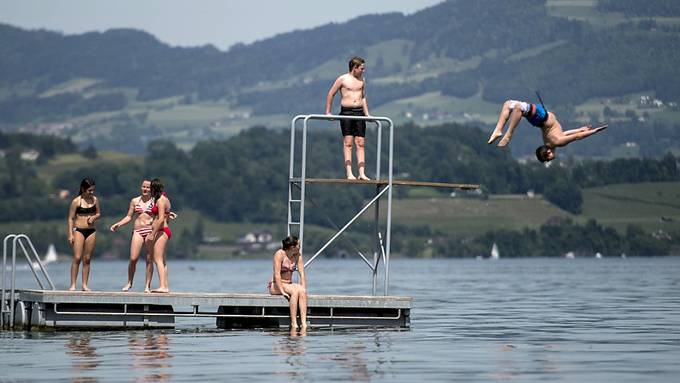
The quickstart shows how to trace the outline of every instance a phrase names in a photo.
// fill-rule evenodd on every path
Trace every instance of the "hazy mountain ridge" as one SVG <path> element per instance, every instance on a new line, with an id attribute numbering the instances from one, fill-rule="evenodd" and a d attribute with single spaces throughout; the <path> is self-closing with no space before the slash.
<path id="1" fill-rule="evenodd" d="M 324 96 L 333 78 L 346 70 L 346 59 L 357 54 L 366 57 L 370 109 L 399 118 L 429 123 L 438 120 L 491 122 L 498 103 L 507 98 L 535 98 L 533 90 L 541 89 L 549 106 L 568 124 L 617 118 L 621 125 L 633 130 L 642 114 L 649 112 L 645 119 L 662 115 L 638 103 L 639 93 L 662 99 L 665 123 L 676 124 L 680 116 L 671 105 L 680 101 L 680 40 L 680 21 L 672 19 L 680 14 L 680 2 L 653 0 L 642 5 L 634 1 L 566 2 L 559 0 L 481 0 L 445 2 L 407 16 L 397 13 L 363 16 L 344 23 L 332 23 L 311 29 L 288 32 L 247 45 L 237 44 L 224 53 L 211 46 L 182 48 L 168 46 L 145 32 L 123 29 L 66 36 L 49 31 L 28 31 L 0 24 L 0 124 L 10 131 L 28 123 L 68 121 L 77 116 L 93 116 L 76 123 L 76 132 L 85 122 L 100 143 L 112 140 L 99 115 L 104 112 L 130 114 L 142 129 L 166 131 L 171 139 L 191 143 L 199 139 L 224 136 L 253 124 L 285 126 L 288 122 L 280 117 L 323 110 Z M 81 97 L 54 94 L 54 88 L 78 79 L 94 79 L 94 83 L 73 91 Z M 613 144 L 629 142 L 630 133 L 622 131 Z M 674 137 L 666 137 L 665 148 L 677 147 Z M 621 98 L 612 105 L 591 99 Z M 462 106 L 459 99 L 468 100 L 478 112 Z M 181 130 L 204 128 L 188 137 Z M 659 22 L 649 17 L 664 16 Z M 559 13 L 568 9 L 567 18 Z M 599 22 L 606 17 L 609 24 Z"/>

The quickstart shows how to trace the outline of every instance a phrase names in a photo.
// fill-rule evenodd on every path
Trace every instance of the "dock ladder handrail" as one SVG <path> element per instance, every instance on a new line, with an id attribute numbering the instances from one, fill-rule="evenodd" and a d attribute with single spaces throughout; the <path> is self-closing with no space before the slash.
<path id="1" fill-rule="evenodd" d="M 291 235 L 292 227 L 297 225 L 302 252 L 304 233 L 305 189 L 307 180 L 306 173 L 307 136 L 308 122 L 312 120 L 338 121 L 343 120 L 357 120 L 375 123 L 377 127 L 376 154 L 376 179 L 380 181 L 381 173 L 382 127 L 385 122 L 389 130 L 388 157 L 388 168 L 387 183 L 376 184 L 376 195 L 307 261 L 305 265 L 309 264 L 364 213 L 373 204 L 375 208 L 375 240 L 376 248 L 373 254 L 373 262 L 369 261 L 361 252 L 357 250 L 358 254 L 373 272 L 373 295 L 376 295 L 378 266 L 382 257 L 384 270 L 384 295 L 388 295 L 389 283 L 389 264 L 391 241 L 391 228 L 393 177 L 393 152 L 394 140 L 393 136 L 394 124 L 390 118 L 374 116 L 350 116 L 315 114 L 295 116 L 291 122 L 290 153 L 287 214 L 287 235 Z M 295 177 L 295 134 L 296 122 L 303 120 L 300 177 Z M 379 223 L 379 199 L 387 193 L 387 209 L 384 242 Z M 299 188 L 299 198 L 294 197 L 294 187 Z M 293 210 L 297 210 L 297 217 L 294 217 Z M 293 208 L 293 204 L 298 204 L 298 209 Z"/>
<path id="2" fill-rule="evenodd" d="M 55 286 L 40 259 L 30 238 L 25 234 L 7 234 L 3 241 L 3 259 L 2 259 L 0 307 L 0 329 L 6 325 L 11 328 L 14 324 L 16 273 L 16 262 L 17 244 L 20 247 L 28 264 L 28 266 L 42 290 L 46 290 L 45 286 L 49 286 L 49 289 L 56 290 Z M 11 240 L 11 259 L 9 289 L 6 276 L 7 268 L 8 245 Z M 44 282 L 35 270 L 39 269 L 43 276 Z M 9 313 L 7 323 L 5 324 L 5 315 Z M 30 250 L 27 249 L 26 244 Z"/>

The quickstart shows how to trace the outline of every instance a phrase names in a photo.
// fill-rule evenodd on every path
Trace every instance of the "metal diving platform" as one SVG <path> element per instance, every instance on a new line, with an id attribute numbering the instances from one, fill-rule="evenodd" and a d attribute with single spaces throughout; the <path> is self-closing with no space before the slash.
<path id="1" fill-rule="evenodd" d="M 391 249 L 392 206 L 392 192 L 395 185 L 413 186 L 472 190 L 479 189 L 480 185 L 474 184 L 417 181 L 393 179 L 394 161 L 394 135 L 395 127 L 393 122 L 389 117 L 367 116 L 349 116 L 310 114 L 295 116 L 291 121 L 287 212 L 287 235 L 296 234 L 301 242 L 301 253 L 304 249 L 305 221 L 305 210 L 307 206 L 307 184 L 335 184 L 339 187 L 347 185 L 370 185 L 375 187 L 375 195 L 343 225 L 337 225 L 328 218 L 336 233 L 330 238 L 305 261 L 305 268 L 309 265 L 365 213 L 372 207 L 374 218 L 372 234 L 374 243 L 372 249 L 360 249 L 352 243 L 353 251 L 361 258 L 372 272 L 372 295 L 378 295 L 378 275 L 382 262 L 383 278 L 383 296 L 389 296 L 389 268 Z M 309 177 L 307 173 L 308 132 L 313 122 L 341 121 L 339 120 L 353 120 L 375 125 L 376 130 L 375 143 L 375 180 L 355 180 L 331 178 L 319 178 Z M 386 211 L 384 222 L 381 218 L 380 203 L 384 197 L 386 201 Z M 383 133 L 387 134 L 386 157 L 383 152 Z M 297 125 L 302 125 L 299 145 L 296 131 Z M 386 175 L 380 171 L 386 159 Z M 322 127 L 318 122 L 314 128 Z"/>

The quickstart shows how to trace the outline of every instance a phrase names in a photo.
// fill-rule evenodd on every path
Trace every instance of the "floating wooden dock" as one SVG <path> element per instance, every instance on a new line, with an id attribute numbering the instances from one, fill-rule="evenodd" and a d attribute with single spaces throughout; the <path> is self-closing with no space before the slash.
<path id="1" fill-rule="evenodd" d="M 113 292 L 77 292 L 54 290 L 16 290 L 15 295 L 14 328 L 33 329 L 117 329 L 140 328 L 174 328 L 177 318 L 216 318 L 216 327 L 225 329 L 244 328 L 288 327 L 290 323 L 288 302 L 282 297 L 262 294 L 180 293 L 161 294 L 157 293 Z M 311 326 L 371 326 L 410 327 L 410 312 L 412 301 L 411 297 L 382 296 L 309 295 L 308 300 L 308 321 Z"/>

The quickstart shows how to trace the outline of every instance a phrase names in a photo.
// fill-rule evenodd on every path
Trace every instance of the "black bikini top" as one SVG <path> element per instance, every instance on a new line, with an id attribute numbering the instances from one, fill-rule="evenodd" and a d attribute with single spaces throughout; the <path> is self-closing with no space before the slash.
<path id="1" fill-rule="evenodd" d="M 76 215 L 91 215 L 96 213 L 96 205 L 93 205 L 89 207 L 83 207 L 79 205 L 82 203 L 82 199 L 81 199 L 78 206 L 75 211 Z"/>

